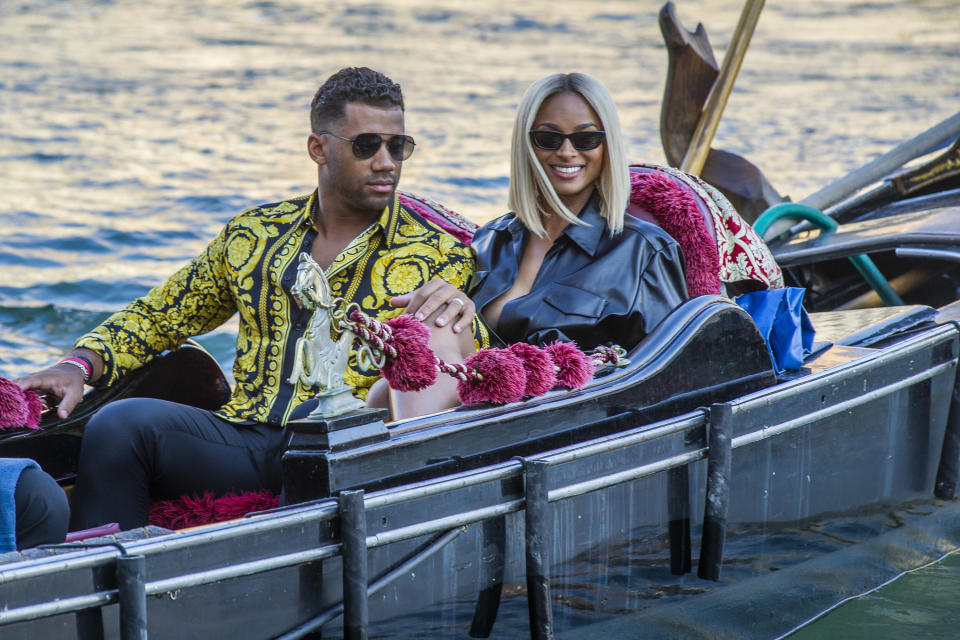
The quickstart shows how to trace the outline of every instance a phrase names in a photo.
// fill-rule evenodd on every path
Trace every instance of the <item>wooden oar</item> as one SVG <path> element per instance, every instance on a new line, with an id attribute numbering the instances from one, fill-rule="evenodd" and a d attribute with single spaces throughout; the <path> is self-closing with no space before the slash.
<path id="1" fill-rule="evenodd" d="M 764 0 L 747 0 L 729 47 L 722 63 L 719 75 L 708 98 L 680 168 L 687 173 L 699 175 L 702 170 L 724 109 L 764 4 Z"/>
<path id="2" fill-rule="evenodd" d="M 887 204 L 923 193 L 932 193 L 960 186 L 960 138 L 959 136 L 945 152 L 917 166 L 902 170 L 887 178 L 877 187 L 840 202 L 823 212 L 842 223 L 844 219 L 853 217 L 864 211 L 876 209 Z"/>
<path id="3" fill-rule="evenodd" d="M 801 200 L 801 203 L 823 210 L 840 202 L 863 188 L 883 178 L 909 161 L 954 138 L 960 133 L 960 111 L 950 117 L 863 166 Z"/>

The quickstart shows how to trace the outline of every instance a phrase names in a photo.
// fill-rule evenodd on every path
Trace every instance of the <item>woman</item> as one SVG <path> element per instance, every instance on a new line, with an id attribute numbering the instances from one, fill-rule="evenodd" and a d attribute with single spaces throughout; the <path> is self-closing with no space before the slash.
<path id="1" fill-rule="evenodd" d="M 425 321 L 432 330 L 432 346 L 442 348 L 447 360 L 458 347 L 462 359 L 475 348 L 468 328 L 475 311 L 502 343 L 525 341 L 540 345 L 558 340 L 575 342 L 584 350 L 609 342 L 632 348 L 687 297 L 682 255 L 675 241 L 657 226 L 625 214 L 631 188 L 619 122 L 612 98 L 602 83 L 587 75 L 576 73 L 546 76 L 529 87 L 520 102 L 513 131 L 509 204 L 513 211 L 479 228 L 471 242 L 477 257 L 477 271 L 467 296 L 439 280 L 392 302 Z M 433 411 L 457 402 L 430 392 L 423 394 L 394 394 L 396 417 L 422 414 L 429 405 L 416 396 L 433 396 Z"/>

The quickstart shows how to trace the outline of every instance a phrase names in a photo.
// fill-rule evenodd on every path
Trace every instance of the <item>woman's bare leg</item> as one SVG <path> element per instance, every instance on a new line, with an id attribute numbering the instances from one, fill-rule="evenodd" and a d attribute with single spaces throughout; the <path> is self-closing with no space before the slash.
<path id="1" fill-rule="evenodd" d="M 367 406 L 390 406 L 392 419 L 396 420 L 439 412 L 460 405 L 457 393 L 457 380 L 445 373 L 439 373 L 435 384 L 421 391 L 402 392 L 387 388 L 385 380 L 380 380 L 372 387 L 367 400 Z M 431 332 L 430 345 L 436 356 L 445 362 L 452 364 L 462 363 L 468 356 L 476 352 L 476 347 L 472 333 L 468 330 L 454 333 L 449 324 L 438 328 L 434 321 L 437 313 L 423 321 Z M 385 390 L 389 390 L 389 403 L 384 403 Z"/>

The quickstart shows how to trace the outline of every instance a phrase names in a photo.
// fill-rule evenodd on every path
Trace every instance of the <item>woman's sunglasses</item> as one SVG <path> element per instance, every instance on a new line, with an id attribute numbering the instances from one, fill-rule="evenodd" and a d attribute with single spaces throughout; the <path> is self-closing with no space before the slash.
<path id="1" fill-rule="evenodd" d="M 534 146 L 544 150 L 556 150 L 560 148 L 565 140 L 569 139 L 574 149 L 581 151 L 593 150 L 600 146 L 605 138 L 605 131 L 582 131 L 566 134 L 548 130 L 530 130 L 529 135 Z"/>
<path id="2" fill-rule="evenodd" d="M 328 131 L 321 131 L 316 135 L 329 135 L 352 143 L 352 151 L 356 158 L 363 160 L 373 157 L 379 150 L 384 142 L 392 159 L 397 162 L 405 161 L 412 155 L 415 145 L 414 139 L 407 135 L 390 135 L 375 133 L 362 133 L 352 138 L 343 137 Z"/>

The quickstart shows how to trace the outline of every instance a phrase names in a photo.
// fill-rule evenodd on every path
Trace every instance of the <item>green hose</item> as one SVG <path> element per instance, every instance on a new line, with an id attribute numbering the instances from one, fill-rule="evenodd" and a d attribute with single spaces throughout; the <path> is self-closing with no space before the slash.
<path id="1" fill-rule="evenodd" d="M 764 213 L 760 215 L 753 225 L 754 230 L 762 237 L 774 222 L 783 218 L 798 218 L 804 220 L 825 231 L 832 231 L 839 226 L 837 222 L 814 207 L 798 203 L 781 203 L 768 208 Z M 900 297 L 892 288 L 873 262 L 867 255 L 861 254 L 848 257 L 852 264 L 878 295 L 886 306 L 896 306 L 904 304 Z"/>

